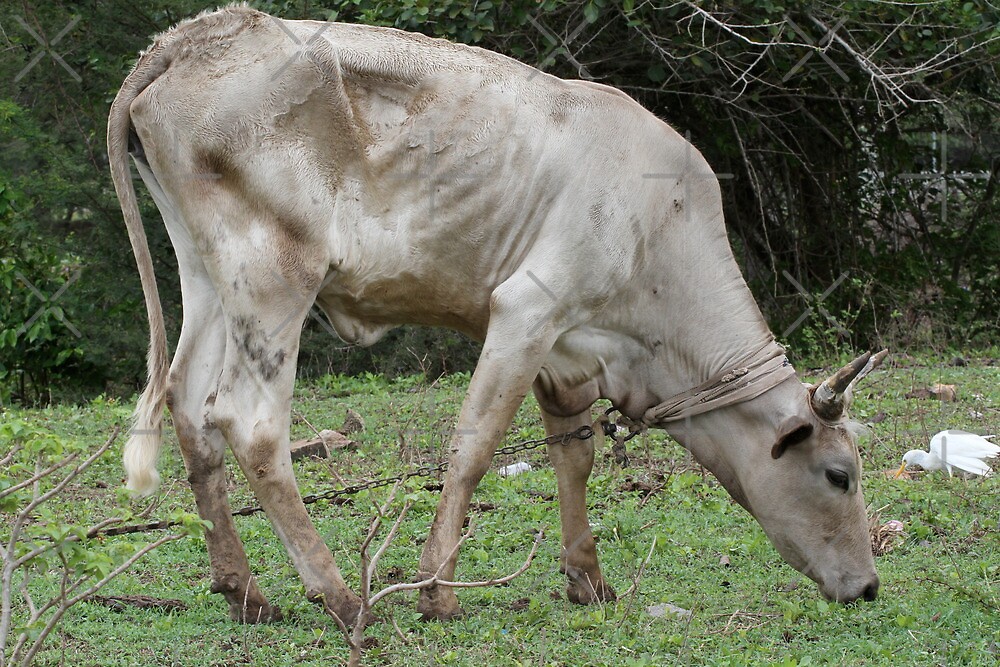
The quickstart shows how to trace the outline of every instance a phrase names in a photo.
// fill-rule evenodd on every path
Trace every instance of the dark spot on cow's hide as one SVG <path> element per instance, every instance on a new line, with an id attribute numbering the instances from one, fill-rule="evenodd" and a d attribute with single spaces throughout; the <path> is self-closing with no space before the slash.
<path id="1" fill-rule="evenodd" d="M 276 445 L 275 441 L 265 436 L 257 436 L 251 443 L 248 451 L 250 468 L 254 471 L 255 476 L 259 479 L 266 477 L 271 471 L 272 462 Z"/>
<path id="2" fill-rule="evenodd" d="M 249 362 L 254 362 L 261 377 L 264 381 L 271 381 L 276 377 L 286 358 L 286 352 L 282 349 L 272 349 L 268 344 L 268 336 L 261 331 L 253 319 L 245 317 L 237 317 L 233 320 L 232 337 Z"/>
<path id="3" fill-rule="evenodd" d="M 240 173 L 235 164 L 233 156 L 227 153 L 214 151 L 200 153 L 195 158 L 195 173 L 203 175 L 210 180 L 217 181 L 225 179 L 227 183 L 239 183 Z"/>
<path id="4" fill-rule="evenodd" d="M 606 226 L 608 222 L 608 218 L 603 203 L 599 201 L 590 206 L 588 213 L 588 216 L 592 224 L 595 231 L 602 231 Z"/>

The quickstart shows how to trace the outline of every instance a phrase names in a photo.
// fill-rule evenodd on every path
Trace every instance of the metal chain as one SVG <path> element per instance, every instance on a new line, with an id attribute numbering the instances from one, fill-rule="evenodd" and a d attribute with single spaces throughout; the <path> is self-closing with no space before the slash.
<path id="1" fill-rule="evenodd" d="M 424 465 L 410 471 L 389 477 L 379 478 L 337 489 L 333 489 L 304 496 L 301 501 L 306 505 L 343 496 L 352 495 L 368 490 L 388 486 L 417 477 L 432 477 L 447 470 L 449 466 L 448 460 L 434 465 Z M 538 448 L 544 445 L 566 445 L 575 440 L 584 441 L 594 436 L 594 429 L 588 424 L 573 431 L 530 440 L 497 449 L 492 458 L 513 454 Z M 113 527 L 91 531 L 86 537 L 101 535 L 109 536 L 140 533 L 155 530 L 162 530 L 177 526 L 180 522 L 163 520 L 141 524 Z M 248 516 L 265 511 L 258 505 L 244 507 L 231 512 L 231 516 Z"/>

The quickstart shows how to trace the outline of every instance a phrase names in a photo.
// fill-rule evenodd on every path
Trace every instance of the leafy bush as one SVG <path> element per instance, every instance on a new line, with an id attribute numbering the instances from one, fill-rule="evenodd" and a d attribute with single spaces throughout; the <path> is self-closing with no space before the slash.
<path id="1" fill-rule="evenodd" d="M 43 400 L 52 386 L 66 382 L 79 370 L 82 354 L 78 341 L 80 333 L 60 303 L 62 295 L 79 276 L 78 260 L 73 256 L 55 249 L 45 240 L 18 228 L 14 221 L 20 198 L 14 191 L 0 183 L 0 405 L 14 400 L 23 403 L 36 403 Z"/>
<path id="2" fill-rule="evenodd" d="M 798 348 L 815 352 L 887 342 L 899 345 L 987 345 L 998 342 L 1000 227 L 989 222 L 1000 214 L 996 183 L 1000 150 L 994 129 L 999 91 L 1000 15 L 989 2 L 820 4 L 797 0 L 780 3 L 644 3 L 603 0 L 531 0 L 463 2 L 456 0 L 322 0 L 254 0 L 251 5 L 289 19 L 341 20 L 393 26 L 489 48 L 567 78 L 591 78 L 620 88 L 690 137 L 717 173 L 732 175 L 722 182 L 726 219 L 740 263 L 769 323 L 780 335 L 810 306 L 822 305 L 839 327 L 816 308 L 786 338 Z M 67 3 L 8 3 L 0 7 L 1 41 L 9 57 L 0 62 L 0 80 L 15 82 L 0 102 L 0 183 L 5 189 L 2 218 L 15 224 L 20 250 L 33 249 L 17 266 L 42 294 L 53 295 L 82 267 L 80 277 L 35 323 L 35 356 L 29 356 L 28 343 L 3 334 L 0 399 L 27 402 L 80 398 L 102 392 L 128 396 L 144 383 L 147 340 L 138 278 L 107 170 L 103 139 L 109 103 L 138 53 L 155 33 L 214 4 L 201 0 L 135 0 L 135 11 L 123 13 L 112 3 L 91 3 L 77 27 L 65 32 L 55 50 L 81 79 L 77 82 L 49 56 L 28 67 L 41 47 L 15 18 L 52 37 L 74 17 Z M 388 375 L 470 369 L 479 347 L 454 333 L 403 327 L 371 349 L 343 346 L 310 321 L 300 351 L 302 374 L 378 372 Z M 175 257 L 147 192 L 140 186 L 140 202 L 163 299 L 169 337 L 176 337 L 181 316 Z M 43 302 L 16 280 L 7 236 L 0 241 L 6 274 L 20 304 L 4 315 L 4 331 L 18 330 Z M 83 333 L 79 339 L 66 330 L 56 307 Z M 825 294 L 844 271 L 849 279 Z M 785 277 L 787 271 L 802 286 L 805 296 Z"/>
<path id="3" fill-rule="evenodd" d="M 115 539 L 94 539 L 99 531 L 134 518 L 129 512 L 88 525 L 81 525 L 74 513 L 76 503 L 71 501 L 72 483 L 105 454 L 115 441 L 117 429 L 103 445 L 88 455 L 90 447 L 83 443 L 68 441 L 30 423 L 17 419 L 0 418 L 0 440 L 7 450 L 0 459 L 0 515 L 3 527 L 0 531 L 0 665 L 29 665 L 46 639 L 66 612 L 74 605 L 92 595 L 152 550 L 166 543 L 202 532 L 209 525 L 194 515 L 176 512 L 170 519 L 179 523 L 178 529 L 147 543 Z M 36 600 L 37 588 L 33 584 L 33 579 L 45 579 L 57 592 L 47 600 Z"/>

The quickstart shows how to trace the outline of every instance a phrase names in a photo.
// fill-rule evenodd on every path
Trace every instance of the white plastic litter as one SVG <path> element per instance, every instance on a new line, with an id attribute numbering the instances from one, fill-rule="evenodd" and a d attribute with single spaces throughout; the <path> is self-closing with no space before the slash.
<path id="1" fill-rule="evenodd" d="M 498 474 L 503 477 L 512 477 L 532 470 L 532 466 L 526 462 L 519 462 L 500 468 Z"/>

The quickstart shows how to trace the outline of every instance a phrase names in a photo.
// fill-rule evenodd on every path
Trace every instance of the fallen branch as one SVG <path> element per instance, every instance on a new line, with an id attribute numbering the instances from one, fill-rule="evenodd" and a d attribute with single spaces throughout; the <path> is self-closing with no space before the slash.
<path id="1" fill-rule="evenodd" d="M 84 600 L 88 602 L 102 605 L 117 611 L 123 611 L 129 606 L 141 609 L 159 609 L 169 611 L 182 611 L 188 609 L 187 605 L 180 600 L 174 599 L 165 599 L 144 595 L 129 595 L 109 596 L 91 595 Z"/>

